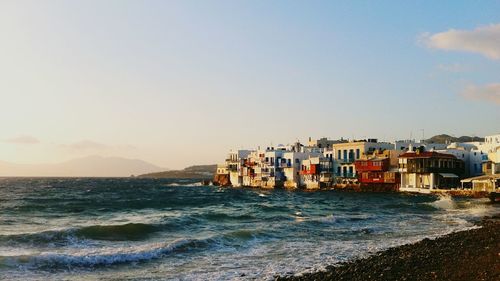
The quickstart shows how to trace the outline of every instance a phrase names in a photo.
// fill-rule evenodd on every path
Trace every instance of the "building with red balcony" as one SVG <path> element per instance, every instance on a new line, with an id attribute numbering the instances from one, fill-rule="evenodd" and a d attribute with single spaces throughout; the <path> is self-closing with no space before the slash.
<path id="1" fill-rule="evenodd" d="M 321 188 L 330 187 L 333 181 L 333 163 L 331 159 L 323 157 L 311 157 L 313 158 L 306 159 L 302 161 L 301 169 L 299 173 L 300 175 L 300 185 L 308 189 L 316 189 Z"/>
<path id="2" fill-rule="evenodd" d="M 399 174 L 395 169 L 391 169 L 391 158 L 385 154 L 381 156 L 369 156 L 355 161 L 355 165 L 357 173 L 358 181 L 362 190 L 371 191 L 394 191 L 398 190 L 400 181 Z"/>

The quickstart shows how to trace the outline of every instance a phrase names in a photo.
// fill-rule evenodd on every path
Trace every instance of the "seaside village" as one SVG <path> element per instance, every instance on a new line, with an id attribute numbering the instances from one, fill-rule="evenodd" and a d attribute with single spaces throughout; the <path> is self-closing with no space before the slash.
<path id="1" fill-rule="evenodd" d="M 496 195 L 500 188 L 500 134 L 485 137 L 484 142 L 444 143 L 427 143 L 423 141 L 406 140 L 392 142 L 380 142 L 376 139 L 350 140 L 332 140 L 325 138 L 314 140 L 310 138 L 307 144 L 295 143 L 291 145 L 271 146 L 254 150 L 236 150 L 229 153 L 224 163 L 217 166 L 214 184 L 223 186 L 271 188 L 306 189 L 341 188 L 362 191 L 402 191 L 428 193 L 440 191 L 477 194 Z"/>

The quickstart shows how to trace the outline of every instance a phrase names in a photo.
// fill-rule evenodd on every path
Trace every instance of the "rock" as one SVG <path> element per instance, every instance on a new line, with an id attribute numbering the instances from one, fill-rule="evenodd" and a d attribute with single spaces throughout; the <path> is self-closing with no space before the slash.
<path id="1" fill-rule="evenodd" d="M 229 186 L 231 185 L 229 175 L 225 174 L 216 174 L 214 177 L 213 181 L 213 185 L 218 186 Z"/>

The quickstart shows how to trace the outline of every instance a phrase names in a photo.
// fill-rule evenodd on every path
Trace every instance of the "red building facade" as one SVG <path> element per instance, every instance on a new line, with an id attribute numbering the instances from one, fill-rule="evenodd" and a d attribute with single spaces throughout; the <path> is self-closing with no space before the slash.
<path id="1" fill-rule="evenodd" d="M 390 158 L 373 157 L 373 158 L 362 159 L 355 161 L 355 165 L 361 189 L 376 191 L 394 191 L 398 190 L 400 181 L 399 173 L 395 171 L 390 171 Z"/>

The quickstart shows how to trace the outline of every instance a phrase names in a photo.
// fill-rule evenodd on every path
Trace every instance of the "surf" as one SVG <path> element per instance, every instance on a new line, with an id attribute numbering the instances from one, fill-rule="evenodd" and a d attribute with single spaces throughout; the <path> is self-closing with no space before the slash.
<path id="1" fill-rule="evenodd" d="M 154 243 L 131 247 L 88 249 L 83 249 L 79 252 L 73 253 L 44 252 L 39 254 L 11 256 L 0 256 L 0 264 L 9 267 L 19 267 L 44 269 L 63 268 L 77 267 L 86 268 L 145 261 L 160 258 L 168 254 L 187 250 L 190 248 L 199 248 L 207 245 L 210 240 L 180 239 L 170 243 Z"/>
<path id="2" fill-rule="evenodd" d="M 135 241 L 144 240 L 148 238 L 153 234 L 162 230 L 162 225 L 138 223 L 127 223 L 119 225 L 93 225 L 74 228 L 69 228 L 36 232 L 12 234 L 6 235 L 0 235 L 0 245 L 22 244 L 37 245 L 41 245 L 54 244 L 54 246 L 60 246 L 66 244 L 75 244 L 79 240 L 93 240 L 116 241 Z"/>

